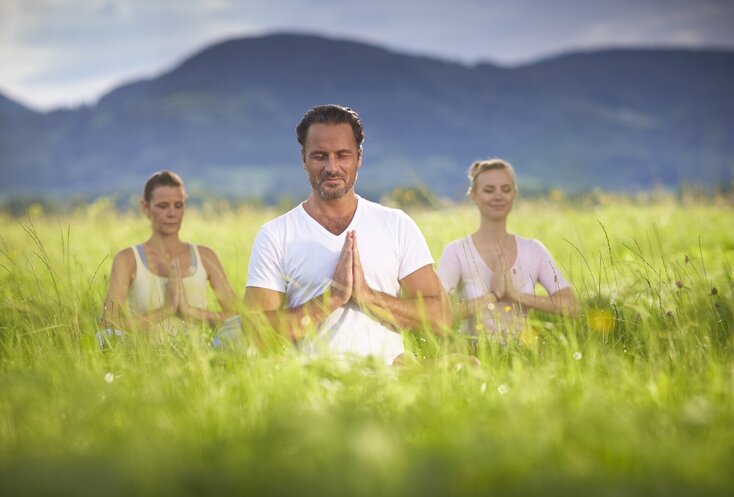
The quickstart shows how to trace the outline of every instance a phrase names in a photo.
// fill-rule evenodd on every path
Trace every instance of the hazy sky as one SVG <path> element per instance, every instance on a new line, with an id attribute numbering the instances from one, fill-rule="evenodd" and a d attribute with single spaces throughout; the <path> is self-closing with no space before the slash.
<path id="1" fill-rule="evenodd" d="M 228 38 L 284 31 L 314 33 L 369 42 L 400 51 L 430 55 L 471 63 L 481 60 L 502 64 L 518 64 L 570 50 L 615 46 L 734 47 L 734 0 L 341 0 L 0 0 L 0 92 L 38 110 L 93 101 L 121 82 L 159 74 L 210 43 Z"/>

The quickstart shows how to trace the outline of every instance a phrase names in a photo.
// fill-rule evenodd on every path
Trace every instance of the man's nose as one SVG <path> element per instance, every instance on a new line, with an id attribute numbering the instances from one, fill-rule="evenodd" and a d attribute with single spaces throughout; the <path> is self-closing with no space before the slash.
<path id="1" fill-rule="evenodd" d="M 333 172 L 338 170 L 338 162 L 336 156 L 329 156 L 329 157 L 326 162 L 326 170 L 330 172 Z"/>

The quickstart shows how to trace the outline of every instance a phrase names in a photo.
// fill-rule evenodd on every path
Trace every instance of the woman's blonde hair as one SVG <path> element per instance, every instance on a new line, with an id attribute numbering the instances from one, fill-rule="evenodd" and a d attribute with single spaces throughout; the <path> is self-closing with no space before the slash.
<path id="1" fill-rule="evenodd" d="M 489 170 L 503 170 L 507 171 L 511 178 L 514 190 L 517 192 L 517 188 L 516 175 L 513 167 L 510 163 L 498 158 L 476 161 L 471 165 L 468 171 L 468 177 L 470 181 L 470 185 L 467 191 L 468 196 L 476 190 L 476 185 L 477 177 L 482 173 Z"/>

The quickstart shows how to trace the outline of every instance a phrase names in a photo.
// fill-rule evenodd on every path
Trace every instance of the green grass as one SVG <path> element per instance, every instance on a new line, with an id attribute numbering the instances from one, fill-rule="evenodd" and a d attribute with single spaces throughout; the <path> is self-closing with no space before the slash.
<path id="1" fill-rule="evenodd" d="M 104 200 L 60 217 L 34 213 L 23 219 L 0 218 L 0 495 L 196 495 L 211 494 L 416 495 L 731 495 L 734 491 L 734 328 L 732 207 L 699 204 L 683 206 L 665 197 L 651 204 L 620 198 L 595 203 L 558 203 L 542 200 L 520 202 L 511 219 L 511 231 L 544 241 L 572 282 L 586 312 L 570 320 L 534 315 L 536 338 L 504 347 L 483 343 L 477 351 L 481 366 L 446 356 L 451 352 L 467 352 L 468 346 L 459 336 L 437 341 L 422 334 L 406 339 L 420 363 L 402 368 L 386 368 L 369 360 L 351 365 L 325 359 L 307 364 L 286 346 L 252 354 L 252 350 L 212 351 L 196 333 L 161 344 L 133 337 L 108 352 L 99 351 L 93 341 L 112 257 L 120 248 L 146 239 L 149 228 L 142 216 L 116 213 Z M 276 212 L 208 205 L 188 212 L 181 238 L 213 247 L 239 293 L 243 289 L 251 243 L 260 225 Z M 437 260 L 445 243 L 473 231 L 477 221 L 472 207 L 460 206 L 414 214 Z M 586 311 L 599 309 L 616 318 L 606 334 L 589 325 Z"/>

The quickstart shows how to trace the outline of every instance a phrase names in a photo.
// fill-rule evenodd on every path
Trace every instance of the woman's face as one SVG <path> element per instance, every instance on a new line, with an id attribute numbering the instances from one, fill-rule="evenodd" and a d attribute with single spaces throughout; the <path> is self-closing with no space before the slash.
<path id="1" fill-rule="evenodd" d="M 150 220 L 153 231 L 165 235 L 176 234 L 180 229 L 183 218 L 185 207 L 185 194 L 183 188 L 179 186 L 160 186 L 153 189 L 150 202 L 143 201 L 143 210 Z"/>
<path id="2" fill-rule="evenodd" d="M 480 173 L 476 178 L 475 189 L 470 196 L 479 209 L 482 216 L 490 220 L 500 220 L 506 218 L 513 206 L 514 200 L 516 196 L 515 186 L 512 177 L 506 170 L 500 169 L 491 169 Z"/>

